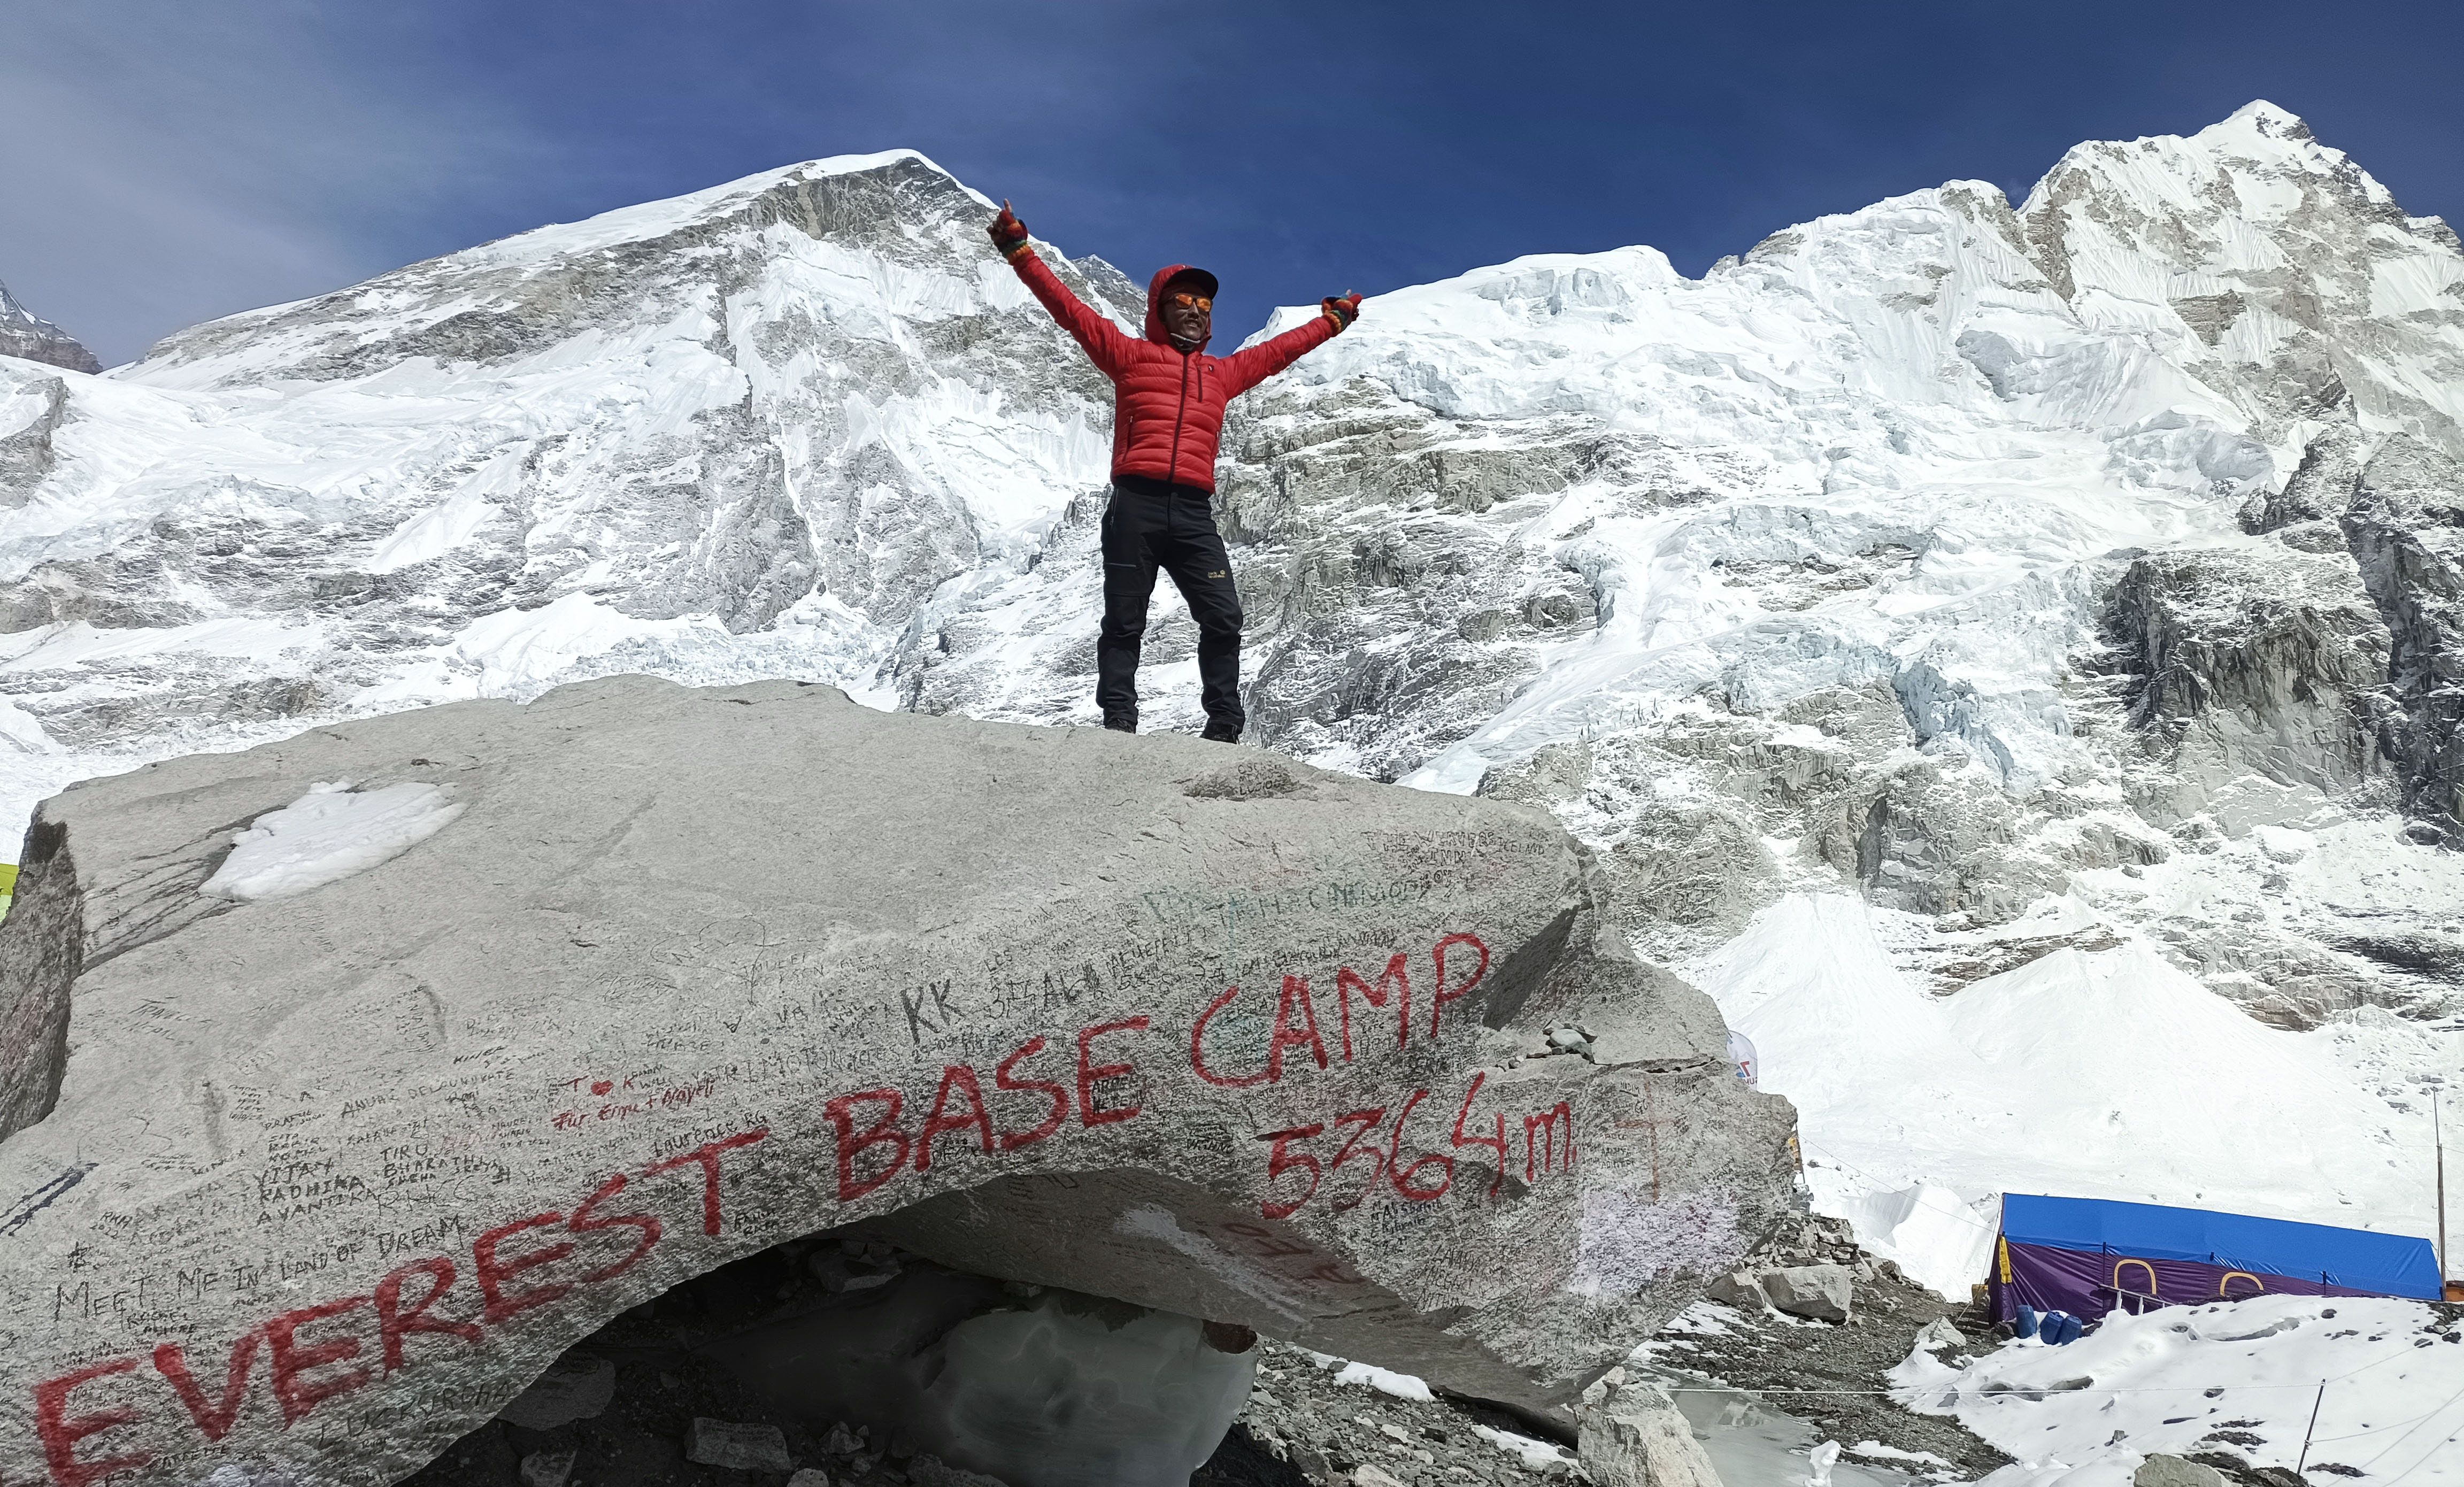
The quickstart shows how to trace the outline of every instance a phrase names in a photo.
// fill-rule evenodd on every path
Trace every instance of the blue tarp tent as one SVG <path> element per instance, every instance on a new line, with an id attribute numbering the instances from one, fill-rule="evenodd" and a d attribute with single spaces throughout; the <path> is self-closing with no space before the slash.
<path id="1" fill-rule="evenodd" d="M 2262 1294 L 2374 1295 L 2436 1300 L 2442 1295 L 2437 1260 L 2430 1240 L 2410 1236 L 2157 1205 L 2007 1193 L 1996 1257 L 1997 1314 L 2019 1301 L 2098 1316 L 2119 1303 L 2128 1308 Z"/>

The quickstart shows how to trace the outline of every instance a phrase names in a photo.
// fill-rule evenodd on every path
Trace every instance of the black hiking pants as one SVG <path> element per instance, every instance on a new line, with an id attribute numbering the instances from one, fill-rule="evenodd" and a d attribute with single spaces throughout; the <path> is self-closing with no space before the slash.
<path id="1" fill-rule="evenodd" d="M 1101 526 L 1105 608 L 1097 644 L 1098 705 L 1108 714 L 1135 713 L 1137 702 L 1134 675 L 1158 567 L 1170 573 L 1199 629 L 1198 655 L 1202 705 L 1211 725 L 1229 727 L 1236 734 L 1246 723 L 1239 693 L 1243 615 L 1226 550 L 1211 514 L 1211 493 L 1193 487 L 1125 475 L 1117 477 Z"/>

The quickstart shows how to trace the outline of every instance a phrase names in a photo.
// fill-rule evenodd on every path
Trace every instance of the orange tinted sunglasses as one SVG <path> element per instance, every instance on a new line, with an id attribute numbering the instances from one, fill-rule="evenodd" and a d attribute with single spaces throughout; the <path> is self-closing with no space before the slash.
<path id="1" fill-rule="evenodd" d="M 1166 295 L 1166 302 L 1175 306 L 1211 312 L 1212 297 L 1185 292 L 1176 292 Z"/>

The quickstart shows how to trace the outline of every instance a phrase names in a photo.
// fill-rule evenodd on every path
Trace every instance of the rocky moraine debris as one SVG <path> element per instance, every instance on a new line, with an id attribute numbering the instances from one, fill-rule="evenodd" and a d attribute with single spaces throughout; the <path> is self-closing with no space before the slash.
<path id="1" fill-rule="evenodd" d="M 1711 1382 L 1762 1395 L 1778 1409 L 1805 1419 L 1821 1434 L 1850 1447 L 1869 1441 L 1897 1452 L 1931 1454 L 1968 1476 L 1983 1476 L 2012 1458 L 1947 1417 L 1913 1413 L 1888 1398 L 1885 1374 L 1922 1345 L 1941 1356 L 1976 1356 L 2001 1344 L 1982 1307 L 1948 1301 L 1904 1279 L 1896 1264 L 1863 1254 L 1845 1222 L 1814 1215 L 1778 1231 L 1745 1264 L 1713 1285 L 1713 1300 L 1689 1311 L 1642 1351 L 1652 1367 L 1668 1370 L 1674 1383 Z M 1824 1284 L 1808 1294 L 1806 1272 L 1822 1272 Z M 1823 1318 L 1837 1301 L 1844 1315 Z M 1771 1300 L 1757 1301 L 1756 1281 Z"/>

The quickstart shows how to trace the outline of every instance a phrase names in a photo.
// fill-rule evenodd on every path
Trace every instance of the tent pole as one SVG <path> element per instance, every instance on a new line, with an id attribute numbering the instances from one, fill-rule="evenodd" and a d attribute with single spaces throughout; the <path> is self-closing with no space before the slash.
<path id="1" fill-rule="evenodd" d="M 2439 1240 L 2436 1254 L 2439 1278 L 2440 1300 L 2446 1300 L 2448 1287 L 2448 1248 L 2447 1213 L 2443 1155 L 2443 1133 L 2440 1121 L 2440 1091 L 2433 1088 L 2431 1095 L 2434 1141 Z"/>
<path id="2" fill-rule="evenodd" d="M 2319 1385 L 2317 1394 L 2314 1398 L 2314 1410 L 2307 1426 L 2295 1475 L 2299 1478 L 2306 1468 L 2306 1457 L 2323 1397 L 2324 1380 Z"/>

